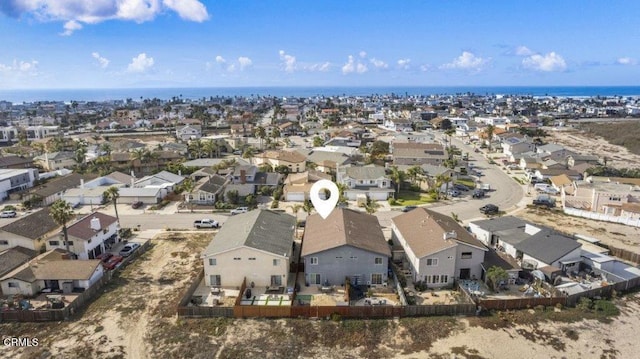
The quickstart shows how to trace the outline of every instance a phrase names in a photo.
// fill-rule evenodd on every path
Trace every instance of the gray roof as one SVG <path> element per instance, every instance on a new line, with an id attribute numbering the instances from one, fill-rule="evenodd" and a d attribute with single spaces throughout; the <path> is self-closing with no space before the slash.
<path id="1" fill-rule="evenodd" d="M 254 181 L 251 183 L 256 184 L 261 184 L 271 186 L 275 186 L 279 184 L 282 180 L 283 175 L 279 173 L 267 172 L 258 172 L 255 176 Z"/>
<path id="2" fill-rule="evenodd" d="M 6 274 L 21 265 L 27 262 L 36 256 L 36 251 L 22 247 L 18 246 L 16 247 L 10 248 L 0 252 L 0 278 Z"/>
<path id="3" fill-rule="evenodd" d="M 203 256 L 210 256 L 230 250 L 242 247 L 248 247 L 282 256 L 285 256 L 291 253 L 295 227 L 295 217 L 285 213 L 275 212 L 268 210 L 253 210 L 246 213 L 230 217 L 203 252 Z"/>
<path id="4" fill-rule="evenodd" d="M 346 175 L 351 178 L 356 179 L 375 179 L 385 177 L 385 170 L 383 167 L 375 166 L 365 166 L 361 167 L 346 167 Z"/>
<path id="5" fill-rule="evenodd" d="M 199 186 L 198 190 L 210 193 L 216 193 L 221 190 L 227 181 L 227 178 L 221 176 L 216 174 L 215 174 L 208 178 L 205 177 L 204 182 Z"/>
<path id="6" fill-rule="evenodd" d="M 22 217 L 19 219 L 0 228 L 0 230 L 18 235 L 30 239 L 38 239 L 46 234 L 55 230 L 60 227 L 53 219 L 50 215 L 50 211 L 49 206 L 43 209 Z"/>
<path id="7" fill-rule="evenodd" d="M 545 263 L 550 264 L 560 259 L 572 251 L 581 247 L 581 244 L 575 240 L 556 232 L 549 230 L 541 230 L 541 231 L 514 246 L 515 248 L 532 257 L 542 261 Z"/>
<path id="8" fill-rule="evenodd" d="M 349 156 L 343 153 L 339 152 L 318 151 L 316 150 L 307 156 L 307 161 L 316 163 L 324 161 L 330 161 L 335 162 L 339 164 L 344 164 L 349 162 Z"/>
<path id="9" fill-rule="evenodd" d="M 529 238 L 531 236 L 524 232 L 524 227 L 518 227 L 516 228 L 510 228 L 502 230 L 491 232 L 495 235 L 498 236 L 499 240 L 503 242 L 508 243 L 512 245 L 515 245 Z"/>
<path id="10" fill-rule="evenodd" d="M 480 228 L 487 231 L 491 232 L 495 232 L 515 228 L 524 228 L 526 224 L 531 224 L 533 223 L 511 216 L 505 216 L 489 219 L 470 222 L 476 225 Z"/>

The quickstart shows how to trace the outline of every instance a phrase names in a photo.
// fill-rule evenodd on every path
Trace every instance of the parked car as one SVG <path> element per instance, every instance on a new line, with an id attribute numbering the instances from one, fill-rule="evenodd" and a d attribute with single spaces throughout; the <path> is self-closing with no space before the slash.
<path id="1" fill-rule="evenodd" d="M 17 215 L 16 211 L 12 210 L 5 210 L 7 211 L 2 211 L 0 214 L 0 218 L 13 218 L 17 216 Z"/>
<path id="2" fill-rule="evenodd" d="M 140 247 L 140 244 L 136 243 L 130 243 L 126 245 L 120 250 L 119 255 L 123 257 L 127 257 L 131 255 L 136 249 Z"/>
<path id="3" fill-rule="evenodd" d="M 108 252 L 104 252 L 106 253 L 102 253 L 97 256 L 96 255 L 96 259 L 100 259 L 101 260 L 103 264 L 107 262 L 112 256 L 113 258 L 113 254 Z"/>
<path id="4" fill-rule="evenodd" d="M 143 202 L 141 201 L 135 201 L 137 202 L 133 202 L 131 206 L 132 206 L 133 209 L 137 209 L 142 207 L 143 206 Z"/>
<path id="5" fill-rule="evenodd" d="M 230 214 L 233 215 L 240 214 L 248 212 L 248 207 L 239 207 L 230 211 Z"/>
<path id="6" fill-rule="evenodd" d="M 194 227 L 199 228 L 219 228 L 220 224 L 216 221 L 211 219 L 201 219 L 203 220 L 198 220 L 194 221 Z"/>
<path id="7" fill-rule="evenodd" d="M 499 211 L 499 207 L 495 205 L 491 204 L 488 204 L 479 208 L 480 212 L 486 215 L 497 214 Z"/>
<path id="8" fill-rule="evenodd" d="M 545 206 L 549 208 L 551 208 L 555 207 L 555 199 L 550 197 L 549 195 L 538 195 L 537 198 L 533 200 L 532 204 L 536 206 Z"/>
<path id="9" fill-rule="evenodd" d="M 452 197 L 456 197 L 460 196 L 461 192 L 455 189 L 451 189 L 447 192 L 447 196 L 448 195 Z"/>
<path id="10" fill-rule="evenodd" d="M 402 210 L 402 212 L 406 212 L 405 213 L 417 208 L 417 206 L 411 205 L 409 206 L 405 206 Z"/>
<path id="11" fill-rule="evenodd" d="M 484 198 L 485 196 L 485 191 L 481 189 L 475 189 L 472 196 L 474 198 Z"/>
<path id="12" fill-rule="evenodd" d="M 455 184 L 454 187 L 456 190 L 463 191 L 469 191 L 470 189 L 469 187 L 463 184 Z"/>
<path id="13" fill-rule="evenodd" d="M 118 264 L 122 262 L 124 258 L 122 256 L 118 255 L 112 255 L 107 262 L 103 262 L 103 267 L 108 270 L 112 270 L 115 269 Z"/>

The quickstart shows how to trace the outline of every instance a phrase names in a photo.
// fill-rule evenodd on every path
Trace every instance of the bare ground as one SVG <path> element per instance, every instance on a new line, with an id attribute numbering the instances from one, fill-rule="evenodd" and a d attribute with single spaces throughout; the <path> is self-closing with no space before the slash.
<path id="1" fill-rule="evenodd" d="M 175 306 L 179 297 L 201 266 L 198 255 L 210 239 L 207 235 L 164 234 L 153 240 L 153 247 L 128 267 L 108 285 L 104 293 L 73 320 L 60 323 L 0 323 L 0 331 L 3 335 L 38 337 L 42 344 L 34 348 L 4 348 L 0 353 L 1 358 L 242 358 L 249 357 L 272 358 L 449 358 L 453 357 L 476 358 L 552 357 L 613 358 L 634 357 L 640 347 L 635 337 L 635 330 L 640 324 L 640 294 L 631 295 L 618 302 L 623 314 L 609 321 L 592 314 L 583 321 L 583 314 L 576 310 L 519 311 L 478 318 L 439 317 L 386 320 L 236 320 L 223 318 L 183 320 L 176 317 Z"/>

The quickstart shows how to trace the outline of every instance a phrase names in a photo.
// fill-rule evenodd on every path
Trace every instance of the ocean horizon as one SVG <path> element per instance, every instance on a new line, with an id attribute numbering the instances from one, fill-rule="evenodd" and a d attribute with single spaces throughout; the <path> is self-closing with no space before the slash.
<path id="1" fill-rule="evenodd" d="M 101 101 L 124 100 L 130 98 L 136 101 L 147 98 L 158 98 L 162 100 L 169 100 L 174 97 L 193 100 L 214 97 L 228 97 L 239 96 L 243 97 L 260 96 L 293 97 L 338 96 L 343 95 L 352 96 L 386 95 L 395 94 L 400 96 L 433 95 L 451 95 L 469 93 L 480 95 L 527 95 L 537 97 L 547 96 L 566 97 L 579 97 L 614 96 L 633 97 L 640 96 L 640 86 L 428 86 L 424 87 L 414 86 L 364 86 L 360 87 L 346 86 L 303 86 L 299 87 L 291 86 L 281 87 L 184 87 L 128 88 L 80 89 L 30 89 L 0 90 L 0 101 L 7 101 L 16 104 L 46 101 L 62 101 L 66 102 L 77 101 Z"/>

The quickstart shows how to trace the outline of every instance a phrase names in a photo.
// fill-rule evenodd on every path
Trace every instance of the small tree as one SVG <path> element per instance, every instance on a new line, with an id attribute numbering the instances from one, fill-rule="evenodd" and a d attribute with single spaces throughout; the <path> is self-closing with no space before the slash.
<path id="1" fill-rule="evenodd" d="M 487 284 L 491 287 L 494 292 L 498 291 L 500 283 L 504 281 L 508 280 L 509 276 L 507 272 L 502 268 L 496 266 L 492 266 L 487 270 L 486 277 Z"/>
<path id="2" fill-rule="evenodd" d="M 376 201 L 367 196 L 367 198 L 366 202 L 364 206 L 365 210 L 368 214 L 374 214 L 380 206 Z"/>
<path id="3" fill-rule="evenodd" d="M 232 204 L 238 204 L 239 200 L 239 195 L 237 190 L 230 190 L 226 192 L 227 203 L 228 202 Z"/>

